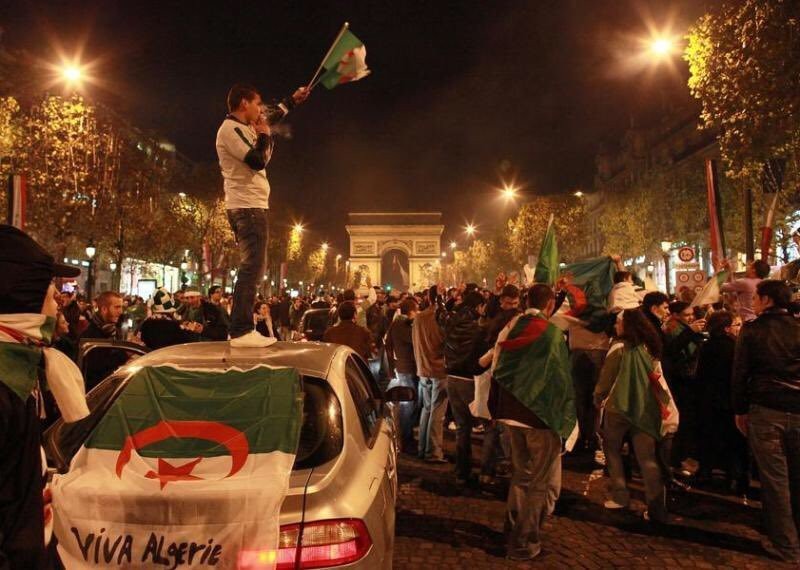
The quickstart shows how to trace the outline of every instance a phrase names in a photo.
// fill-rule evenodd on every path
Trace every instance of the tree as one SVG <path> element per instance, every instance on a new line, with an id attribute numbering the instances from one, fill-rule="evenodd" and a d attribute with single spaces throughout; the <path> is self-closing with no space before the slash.
<path id="1" fill-rule="evenodd" d="M 454 256 L 453 269 L 455 272 L 457 282 L 469 282 L 482 283 L 485 278 L 488 281 L 492 279 L 498 268 L 494 258 L 495 245 L 491 242 L 477 239 L 464 251 L 456 251 Z"/>
<path id="2" fill-rule="evenodd" d="M 527 263 L 529 255 L 534 255 L 538 253 L 551 214 L 553 213 L 560 254 L 565 261 L 575 260 L 580 254 L 580 249 L 586 237 L 584 226 L 586 212 L 583 200 L 572 195 L 559 195 L 555 196 L 536 196 L 521 207 L 517 215 L 508 221 L 504 239 L 513 260 L 519 267 Z"/>

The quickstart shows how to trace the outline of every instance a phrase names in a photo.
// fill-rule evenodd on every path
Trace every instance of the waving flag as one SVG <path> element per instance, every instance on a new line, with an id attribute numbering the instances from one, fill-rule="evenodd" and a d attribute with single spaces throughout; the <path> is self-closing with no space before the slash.
<path id="1" fill-rule="evenodd" d="M 326 88 L 331 89 L 340 84 L 360 80 L 371 73 L 366 64 L 366 49 L 363 43 L 350 30 L 345 30 L 334 45 L 323 64 L 325 71 L 319 80 Z"/>
<path id="2" fill-rule="evenodd" d="M 493 376 L 497 383 L 534 414 L 551 429 L 565 439 L 571 434 L 576 424 L 575 402 L 568 351 L 561 331 L 542 316 L 527 314 L 520 317 L 513 326 L 506 340 L 500 344 L 502 350 Z"/>
<path id="3" fill-rule="evenodd" d="M 271 568 L 276 560 L 280 508 L 287 489 L 302 421 L 302 391 L 296 369 L 260 366 L 246 370 L 231 369 L 224 372 L 163 366 L 143 368 L 135 373 L 112 406 L 76 454 L 67 474 L 53 479 L 53 502 L 59 551 L 66 568 L 92 568 L 114 566 L 247 568 L 240 556 L 255 551 L 260 553 L 258 568 Z"/>
<path id="4" fill-rule="evenodd" d="M 703 289 L 696 295 L 691 304 L 692 308 L 693 307 L 715 304 L 719 302 L 721 297 L 721 285 L 727 281 L 729 272 L 721 271 L 709 279 Z"/>
<path id="5" fill-rule="evenodd" d="M 554 216 L 551 214 L 543 241 L 540 250 L 539 256 L 535 270 L 534 277 L 534 282 L 555 285 L 558 277 L 559 269 L 559 257 L 554 225 Z"/>
<path id="6" fill-rule="evenodd" d="M 567 287 L 567 298 L 554 317 L 556 321 L 563 319 L 581 322 L 587 329 L 593 332 L 601 332 L 607 329 L 615 317 L 608 312 L 607 305 L 608 295 L 612 288 L 615 266 L 610 257 L 602 257 L 569 264 L 562 271 L 562 275 L 569 277 L 570 283 Z"/>

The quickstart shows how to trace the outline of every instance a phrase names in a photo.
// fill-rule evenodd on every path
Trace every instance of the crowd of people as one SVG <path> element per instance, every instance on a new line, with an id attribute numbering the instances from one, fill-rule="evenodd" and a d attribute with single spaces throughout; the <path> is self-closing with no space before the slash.
<path id="1" fill-rule="evenodd" d="M 570 281 L 563 279 L 553 288 L 540 285 L 522 288 L 500 275 L 494 292 L 471 284 L 446 289 L 435 285 L 423 291 L 388 293 L 377 286 L 360 298 L 352 289 L 333 295 L 259 297 L 251 312 L 255 331 L 271 341 L 309 339 L 347 345 L 368 362 L 382 387 L 407 386 L 418 392 L 417 401 L 399 404 L 399 433 L 403 451 L 431 463 L 446 463 L 443 441 L 446 425 L 455 431 L 455 483 L 459 486 L 493 487 L 502 471 L 511 471 L 507 526 L 509 557 L 528 558 L 539 553 L 538 528 L 554 507 L 560 488 L 560 441 L 569 440 L 569 452 L 588 455 L 605 466 L 610 481 L 606 509 L 627 509 L 631 503 L 627 483 L 634 471 L 643 477 L 647 519 L 658 525 L 668 521 L 667 496 L 695 486 L 724 486 L 732 495 L 747 496 L 755 472 L 760 481 L 767 532 L 776 553 L 787 560 L 797 556 L 798 419 L 800 415 L 800 326 L 787 284 L 766 278 L 771 268 L 764 262 L 752 262 L 744 276 L 723 284 L 724 298 L 712 306 L 695 306 L 658 291 L 647 291 L 619 264 L 608 300 L 607 326 L 596 328 L 569 316 Z M 78 339 L 114 338 L 141 342 L 151 350 L 178 343 L 229 339 L 231 297 L 215 285 L 204 295 L 192 288 L 171 293 L 161 288 L 148 300 L 104 291 L 89 304 L 73 293 L 60 293 L 55 346 L 75 359 Z M 512 349 L 531 352 L 533 360 L 510 366 L 501 362 L 501 353 L 512 354 L 510 336 L 527 314 L 547 322 L 563 346 L 538 355 L 541 342 Z M 564 417 L 546 419 L 532 411 L 537 404 L 518 391 L 532 389 L 519 378 L 520 367 L 564 369 L 545 378 L 549 386 L 565 384 L 552 402 Z M 86 367 L 86 388 L 90 389 L 126 359 L 122 353 L 118 359 L 105 357 Z M 473 473 L 473 433 L 483 433 L 478 473 Z M 572 418 L 576 427 L 571 438 L 553 427 Z M 303 318 L 309 309 L 321 316 L 318 327 Z"/>

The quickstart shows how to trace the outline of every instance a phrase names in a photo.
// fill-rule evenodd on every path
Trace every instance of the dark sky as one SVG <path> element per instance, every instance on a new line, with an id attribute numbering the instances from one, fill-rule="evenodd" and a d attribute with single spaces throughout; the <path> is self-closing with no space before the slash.
<path id="1" fill-rule="evenodd" d="M 677 75 L 633 65 L 629 60 L 637 48 L 634 38 L 648 35 L 648 29 L 670 26 L 679 34 L 703 9 L 702 1 L 557 0 L 299 1 L 228 2 L 70 1 L 45 3 L 16 0 L 0 8 L 6 46 L 27 49 L 46 59 L 55 59 L 59 50 L 71 55 L 82 44 L 82 62 L 96 61 L 93 72 L 104 83 L 90 88 L 126 109 L 141 126 L 157 129 L 194 161 L 215 161 L 214 136 L 225 111 L 225 94 L 232 83 L 245 80 L 258 86 L 267 98 L 280 98 L 308 80 L 344 20 L 366 45 L 371 77 L 330 91 L 318 87 L 307 104 L 290 118 L 294 139 L 280 142 L 269 171 L 274 201 L 287 201 L 320 234 L 344 246 L 345 212 L 375 209 L 444 211 L 450 236 L 467 220 L 486 225 L 498 218 L 503 206 L 495 197 L 502 177 L 524 183 L 528 192 L 553 193 L 591 185 L 595 154 L 601 143 L 617 141 L 632 117 L 652 114 L 660 93 L 686 98 L 685 64 L 679 63 Z"/>

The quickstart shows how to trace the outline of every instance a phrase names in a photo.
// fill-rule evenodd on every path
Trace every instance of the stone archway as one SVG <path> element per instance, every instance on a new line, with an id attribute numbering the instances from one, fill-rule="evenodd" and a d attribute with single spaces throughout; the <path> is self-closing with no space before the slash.
<path id="1" fill-rule="evenodd" d="M 404 291 L 408 290 L 411 284 L 410 279 L 410 269 L 409 258 L 407 254 L 404 250 L 397 248 L 389 248 L 384 250 L 381 256 L 381 285 L 390 290 L 395 290 Z"/>

